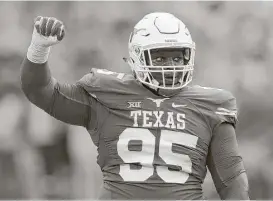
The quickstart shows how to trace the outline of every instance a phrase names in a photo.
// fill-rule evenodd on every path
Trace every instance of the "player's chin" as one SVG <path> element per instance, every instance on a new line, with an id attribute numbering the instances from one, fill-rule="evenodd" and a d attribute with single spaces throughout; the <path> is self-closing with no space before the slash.
<path id="1" fill-rule="evenodd" d="M 175 78 L 173 81 L 173 78 L 165 78 L 165 85 L 168 86 L 172 86 L 174 83 L 174 86 L 176 86 L 180 84 L 180 79 L 179 78 Z M 162 79 L 158 81 L 160 86 L 163 86 L 164 84 Z"/>

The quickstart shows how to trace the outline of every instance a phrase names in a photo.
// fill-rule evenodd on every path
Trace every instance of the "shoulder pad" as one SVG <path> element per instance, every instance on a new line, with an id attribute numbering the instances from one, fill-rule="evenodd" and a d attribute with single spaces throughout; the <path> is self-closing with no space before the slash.
<path id="1" fill-rule="evenodd" d="M 218 122 L 217 124 L 224 122 L 231 123 L 234 127 L 237 122 L 237 109 L 236 100 L 232 93 L 226 90 L 222 89 L 213 88 L 207 87 L 202 87 L 197 85 L 197 86 L 190 87 L 187 91 L 189 97 L 194 103 L 199 105 L 200 107 L 210 111 L 209 114 L 210 118 L 215 120 Z"/>
<path id="2" fill-rule="evenodd" d="M 78 84 L 82 86 L 91 96 L 95 98 L 100 102 L 105 104 L 109 103 L 111 99 L 117 99 L 119 95 L 129 94 L 133 92 L 132 88 L 129 89 L 128 85 L 132 85 L 135 83 L 135 79 L 130 75 L 129 74 L 113 72 L 108 70 L 103 69 L 99 69 L 93 68 L 90 72 L 82 77 L 77 83 Z"/>

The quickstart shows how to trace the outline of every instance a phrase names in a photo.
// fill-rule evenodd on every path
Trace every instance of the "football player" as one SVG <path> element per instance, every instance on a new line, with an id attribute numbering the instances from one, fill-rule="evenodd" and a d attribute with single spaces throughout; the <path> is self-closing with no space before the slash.
<path id="1" fill-rule="evenodd" d="M 21 67 L 21 78 L 22 88 L 27 98 L 34 104 L 52 116 L 66 123 L 85 127 L 89 133 L 93 142 L 98 148 L 98 155 L 97 162 L 102 171 L 104 183 L 100 199 L 173 199 L 186 200 L 205 199 L 202 190 L 202 184 L 206 175 L 207 167 L 210 171 L 216 188 L 222 199 L 235 199 L 248 200 L 248 181 L 242 158 L 238 151 L 235 129 L 237 120 L 236 113 L 236 101 L 231 93 L 224 90 L 190 85 L 193 75 L 195 51 L 195 45 L 187 28 L 184 23 L 173 15 L 168 13 L 150 13 L 138 22 L 130 36 L 128 45 L 129 51 L 128 65 L 132 70 L 132 74 L 117 73 L 102 69 L 92 69 L 77 82 L 73 84 L 62 84 L 52 77 L 48 62 L 50 47 L 60 42 L 64 37 L 64 26 L 61 21 L 51 17 L 36 17 L 31 43 Z"/>

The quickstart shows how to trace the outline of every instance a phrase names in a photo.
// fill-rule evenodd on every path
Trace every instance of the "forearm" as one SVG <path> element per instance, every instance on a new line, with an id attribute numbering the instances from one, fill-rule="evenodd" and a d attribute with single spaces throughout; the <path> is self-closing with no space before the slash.
<path id="1" fill-rule="evenodd" d="M 54 92 L 54 88 L 56 83 L 52 77 L 48 66 L 47 63 L 42 64 L 38 64 L 30 62 L 27 58 L 25 58 L 21 66 L 21 86 L 23 91 L 26 96 L 32 103 L 45 110 L 47 110 L 52 100 L 52 97 Z"/>
<path id="2" fill-rule="evenodd" d="M 232 178 L 231 182 L 227 184 L 227 186 L 221 189 L 218 189 L 218 191 L 219 195 L 222 200 L 249 200 L 249 189 L 247 176 L 245 172 L 244 172 L 240 174 L 233 179 Z"/>

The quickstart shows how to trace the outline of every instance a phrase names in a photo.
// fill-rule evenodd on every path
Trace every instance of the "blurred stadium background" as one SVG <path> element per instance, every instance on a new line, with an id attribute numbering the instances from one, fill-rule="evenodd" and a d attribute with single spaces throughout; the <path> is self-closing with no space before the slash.
<path id="1" fill-rule="evenodd" d="M 272 65 L 273 41 L 273 2 L 260 1 L 251 2 L 123 2 L 28 2 L 0 2 L 0 199 L 87 199 L 96 198 L 102 183 L 100 170 L 96 162 L 96 151 L 87 132 L 83 128 L 69 126 L 53 119 L 29 103 L 20 90 L 19 66 L 26 53 L 31 37 L 34 18 L 39 15 L 46 16 L 53 16 L 63 21 L 66 26 L 66 36 L 62 44 L 53 48 L 50 58 L 50 64 L 53 75 L 62 82 L 73 82 L 79 79 L 93 67 L 105 68 L 116 71 L 129 72 L 128 66 L 123 62 L 122 57 L 127 56 L 127 43 L 130 32 L 136 22 L 149 12 L 162 11 L 173 13 L 183 20 L 188 27 L 197 45 L 195 73 L 194 82 L 201 85 L 222 88 L 232 91 L 237 99 L 239 110 L 239 123 L 237 129 L 237 133 L 240 149 L 244 159 L 249 178 L 251 199 L 273 199 L 273 193 L 273 132 L 273 69 Z M 209 173 L 204 184 L 205 195 L 210 199 L 218 198 Z"/>

